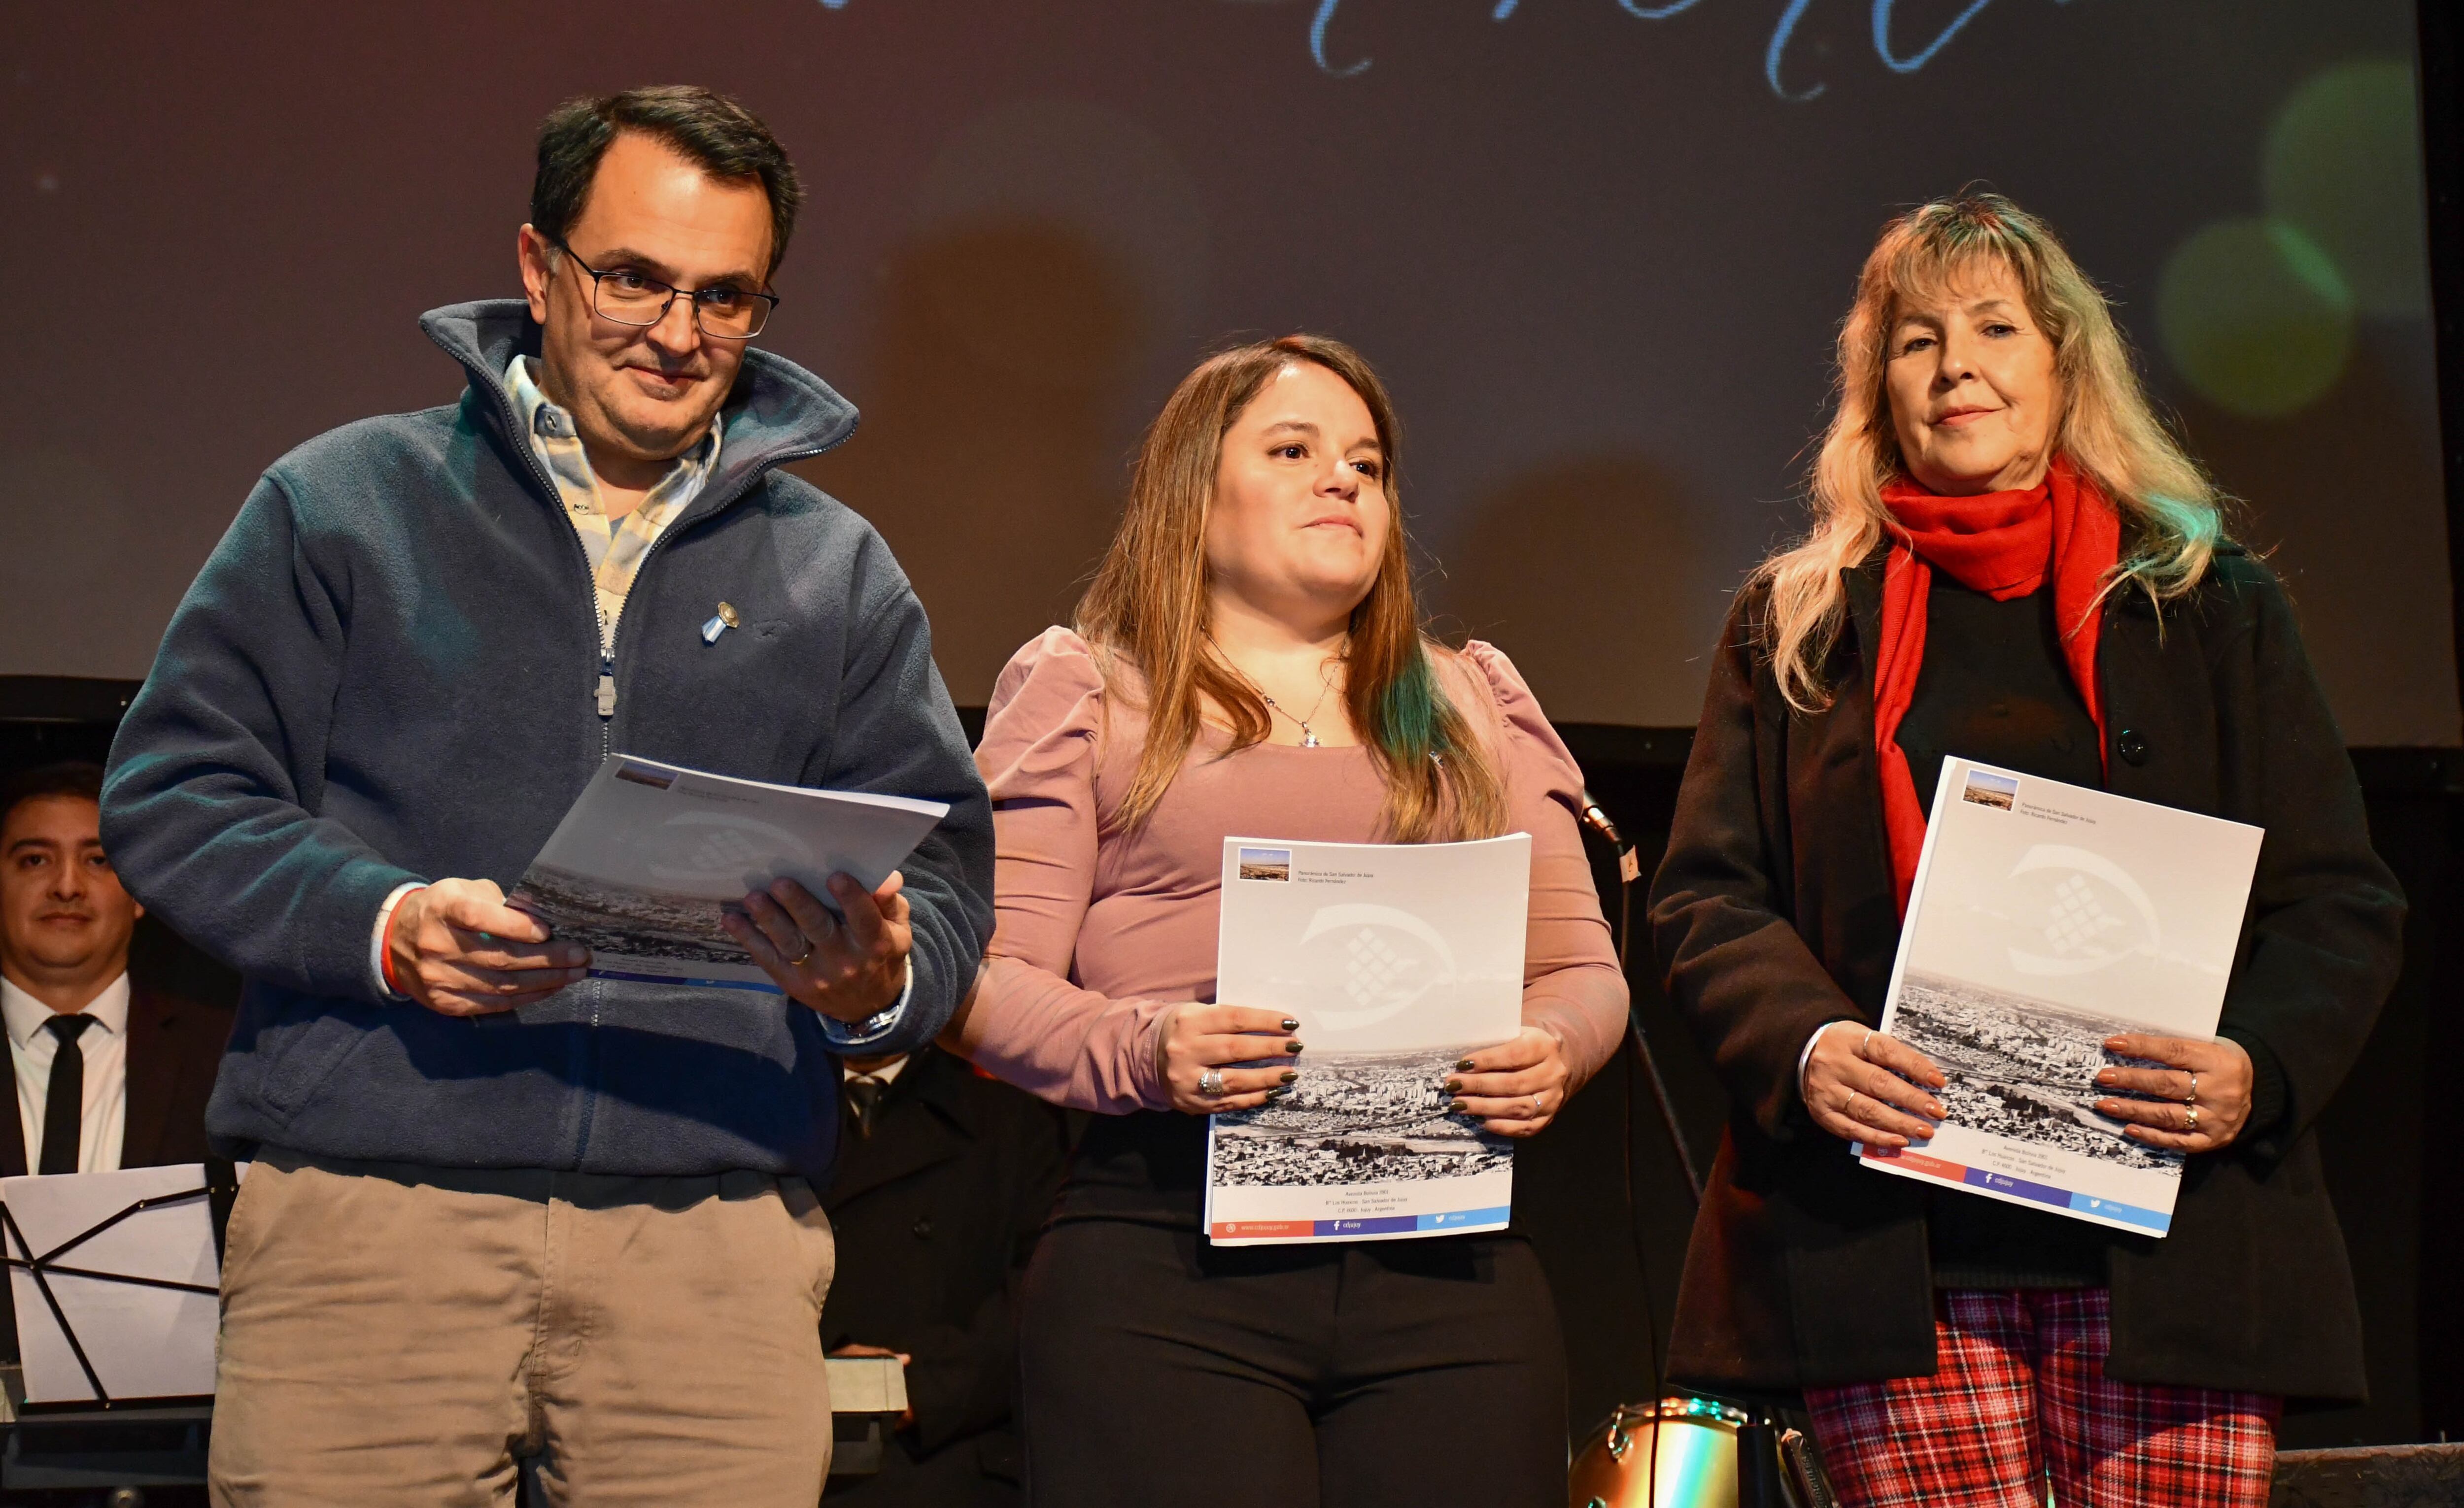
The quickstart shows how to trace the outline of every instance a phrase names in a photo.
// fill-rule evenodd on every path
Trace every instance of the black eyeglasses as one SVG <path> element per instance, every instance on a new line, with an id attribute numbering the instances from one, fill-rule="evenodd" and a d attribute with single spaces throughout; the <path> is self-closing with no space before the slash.
<path id="1" fill-rule="evenodd" d="M 758 336 L 780 299 L 775 295 L 721 286 L 687 291 L 654 279 L 633 269 L 602 272 L 585 264 L 561 238 L 553 241 L 594 284 L 593 309 L 602 317 L 629 326 L 646 327 L 659 323 L 678 295 L 690 299 L 696 325 L 705 336 L 727 340 L 748 340 Z"/>

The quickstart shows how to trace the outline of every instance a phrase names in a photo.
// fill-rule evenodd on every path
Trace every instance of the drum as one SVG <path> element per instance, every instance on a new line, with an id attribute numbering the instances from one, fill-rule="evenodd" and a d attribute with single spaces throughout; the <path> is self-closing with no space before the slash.
<path id="1" fill-rule="evenodd" d="M 1732 1508 L 1739 1502 L 1738 1431 L 1749 1421 L 1745 1410 L 1707 1399 L 1671 1396 L 1656 1404 L 1621 1404 L 1583 1443 L 1569 1473 L 1570 1508 Z"/>

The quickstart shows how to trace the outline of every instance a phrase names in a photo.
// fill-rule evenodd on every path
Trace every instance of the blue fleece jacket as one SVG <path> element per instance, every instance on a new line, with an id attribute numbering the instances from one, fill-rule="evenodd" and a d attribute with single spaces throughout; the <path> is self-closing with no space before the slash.
<path id="1" fill-rule="evenodd" d="M 825 1177 L 834 1154 L 837 1083 L 815 1013 L 776 995 L 590 979 L 510 1016 L 458 1019 L 384 998 L 369 977 L 370 930 L 385 896 L 410 879 L 488 878 L 511 887 L 609 750 L 755 779 L 947 800 L 951 813 L 903 867 L 913 914 L 913 990 L 897 1033 L 870 1051 L 897 1051 L 933 1038 L 972 978 L 993 922 L 990 805 L 932 655 L 926 616 L 887 546 L 863 518 L 779 467 L 829 449 L 855 427 L 854 409 L 811 373 L 754 347 L 725 406 L 719 469 L 646 559 L 620 622 L 613 716 L 597 711 L 601 651 L 586 557 L 517 425 L 500 376 L 517 349 L 537 355 L 539 331 L 517 300 L 438 309 L 422 327 L 469 375 L 458 404 L 352 424 L 308 442 L 268 470 L 185 599 L 115 742 L 103 801 L 103 838 L 126 885 L 155 914 L 244 974 L 247 992 L 207 1116 L 218 1144 L 436 1165 L 688 1176 L 740 1169 Z M 698 630 L 724 599 L 741 625 L 706 643 Z"/>

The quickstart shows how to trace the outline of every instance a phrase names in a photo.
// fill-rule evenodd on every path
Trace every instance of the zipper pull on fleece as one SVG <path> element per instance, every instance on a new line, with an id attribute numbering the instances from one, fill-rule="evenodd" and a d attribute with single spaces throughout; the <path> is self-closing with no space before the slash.
<path id="1" fill-rule="evenodd" d="M 601 671 L 596 683 L 596 711 L 604 720 L 612 718 L 617 703 L 617 689 L 612 656 L 604 655 Z"/>

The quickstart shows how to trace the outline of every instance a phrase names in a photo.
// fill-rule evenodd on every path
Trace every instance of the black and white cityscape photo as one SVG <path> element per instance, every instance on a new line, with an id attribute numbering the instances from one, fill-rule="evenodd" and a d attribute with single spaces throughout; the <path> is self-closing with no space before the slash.
<path id="1" fill-rule="evenodd" d="M 518 885 L 510 903 L 549 922 L 556 936 L 605 953 L 688 962 L 750 966 L 752 959 L 723 929 L 724 902 L 595 878 L 544 863 L 533 863 Z"/>
<path id="2" fill-rule="evenodd" d="M 1212 1182 L 1220 1186 L 1316 1186 L 1456 1177 L 1511 1167 L 1511 1143 L 1481 1133 L 1472 1118 L 1449 1114 L 1442 1081 L 1471 1047 L 1462 1044 L 1388 1054 L 1329 1054 L 1303 1063 L 1292 1092 L 1274 1104 L 1215 1117 Z"/>
<path id="3" fill-rule="evenodd" d="M 2136 1144 L 2123 1136 L 2121 1124 L 2095 1112 L 2094 1104 L 2108 1096 L 2095 1085 L 2095 1076 L 2104 1065 L 2154 1066 L 2106 1053 L 2102 1041 L 2112 1035 L 2145 1029 L 2137 1023 L 2051 1004 L 1943 976 L 1910 973 L 1902 984 L 1891 1033 L 1941 1067 L 1949 1082 L 1936 1094 L 1948 1110 L 1948 1124 L 2140 1169 L 2179 1175 L 2181 1157 Z"/>

